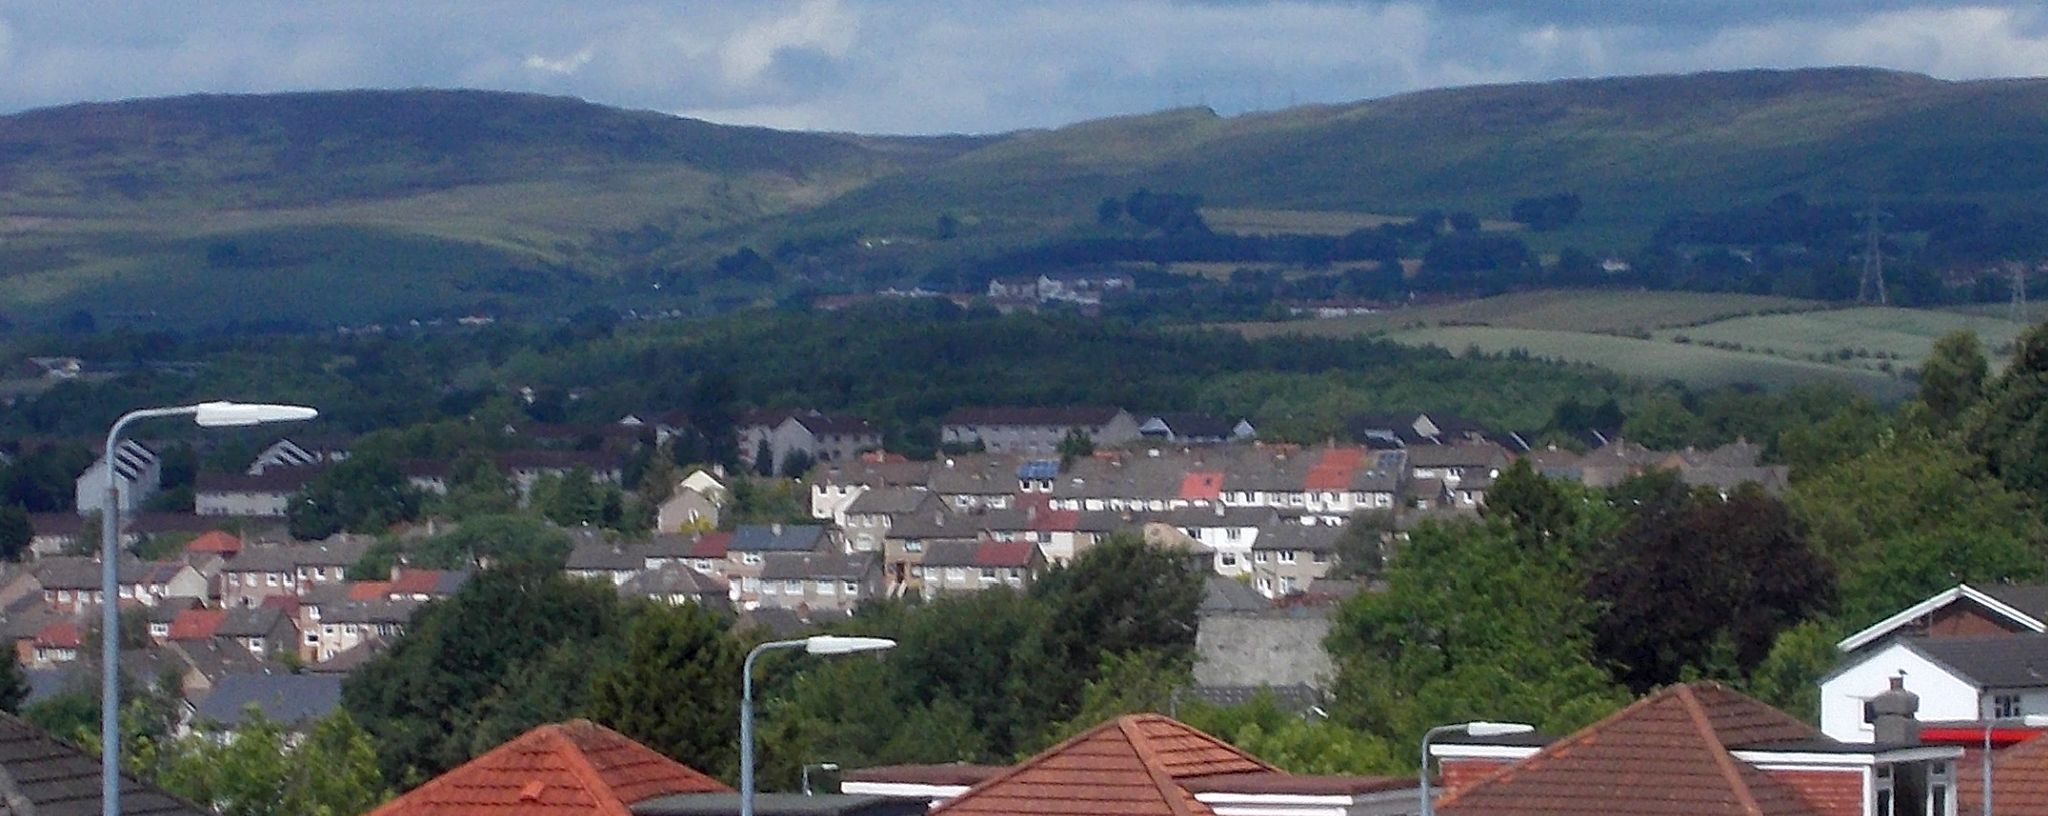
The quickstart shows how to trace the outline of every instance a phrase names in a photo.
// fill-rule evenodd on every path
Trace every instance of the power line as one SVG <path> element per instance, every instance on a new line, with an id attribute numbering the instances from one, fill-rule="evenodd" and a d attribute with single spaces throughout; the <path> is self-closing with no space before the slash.
<path id="1" fill-rule="evenodd" d="M 1874 200 L 1866 214 L 1867 226 L 1867 239 L 1862 273 L 1857 300 L 1864 303 L 1871 302 L 1873 294 L 1878 305 L 1888 305 L 1888 298 L 1883 273 L 1882 238 L 1881 220 L 1885 214 L 1878 210 Z"/>

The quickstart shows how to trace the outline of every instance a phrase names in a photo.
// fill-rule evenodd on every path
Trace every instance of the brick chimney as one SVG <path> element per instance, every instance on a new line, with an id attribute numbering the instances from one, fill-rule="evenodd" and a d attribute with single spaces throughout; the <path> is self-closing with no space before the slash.
<path id="1" fill-rule="evenodd" d="M 1920 743 L 1920 727 L 1915 717 L 1919 701 L 1918 695 L 1904 689 L 1904 676 L 1893 676 L 1888 689 L 1872 698 L 1866 704 L 1867 720 L 1872 724 L 1874 742 L 1880 745 L 1911 745 Z"/>

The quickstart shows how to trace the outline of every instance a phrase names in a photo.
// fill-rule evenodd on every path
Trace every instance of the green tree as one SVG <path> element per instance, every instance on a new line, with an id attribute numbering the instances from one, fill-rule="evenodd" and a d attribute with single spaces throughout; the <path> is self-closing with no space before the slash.
<path id="1" fill-rule="evenodd" d="M 1339 723 L 1400 745 L 1411 744 L 1427 728 L 1440 723 L 1487 719 L 1529 722 L 1556 733 L 1568 732 L 1613 710 L 1628 698 L 1598 661 L 1588 629 L 1597 611 L 1580 593 L 1581 580 L 1566 545 L 1527 548 L 1507 524 L 1497 521 L 1422 525 L 1390 564 L 1385 592 L 1365 593 L 1346 601 L 1337 614 L 1327 644 L 1339 668 L 1331 709 Z"/>
<path id="2" fill-rule="evenodd" d="M 425 567 L 457 569 L 479 565 L 560 569 L 574 545 L 567 533 L 542 521 L 527 516 L 509 515 L 492 515 L 471 518 L 452 530 L 428 539 L 416 546 L 412 554 L 412 562 Z"/>
<path id="3" fill-rule="evenodd" d="M 593 678 L 589 716 L 697 769 L 728 779 L 737 777 L 737 755 L 731 733 L 738 716 L 742 646 L 726 633 L 726 620 L 694 603 L 676 607 L 649 604 L 637 612 L 627 631 L 624 658 Z"/>
<path id="4" fill-rule="evenodd" d="M 1700 442 L 1707 431 L 1706 424 L 1675 396 L 1661 392 L 1647 399 L 1636 411 L 1629 415 L 1622 428 L 1623 434 L 1629 441 L 1655 449 L 1677 449 Z"/>
<path id="5" fill-rule="evenodd" d="M 1988 363 L 1977 335 L 1969 331 L 1956 331 L 1937 340 L 1920 370 L 1920 398 L 1937 420 L 1948 421 L 1958 417 L 1981 398 L 1988 371 Z"/>
<path id="6" fill-rule="evenodd" d="M 2010 488 L 2031 497 L 2038 506 L 2048 495 L 2048 322 L 2031 328 L 2018 339 L 2014 358 L 2001 375 L 1986 388 L 1983 404 L 1962 423 L 1969 448 L 1982 457 L 1987 468 Z"/>
<path id="7" fill-rule="evenodd" d="M 1768 655 L 1751 673 L 1746 685 L 1752 695 L 1808 722 L 1818 722 L 1820 717 L 1819 680 L 1839 662 L 1842 656 L 1835 645 L 1843 635 L 1835 625 L 1819 620 L 1808 620 L 1781 632 Z"/>
<path id="8" fill-rule="evenodd" d="M 530 567 L 483 570 L 452 598 L 429 605 L 414 618 L 407 635 L 344 682 L 343 705 L 372 736 L 388 781 L 418 780 L 444 771 L 473 756 L 472 732 L 484 701 L 500 691 L 511 674 L 563 643 L 598 644 L 620 636 L 624 615 L 613 589 L 567 578 L 560 571 Z"/>
<path id="9" fill-rule="evenodd" d="M 451 463 L 448 493 L 437 501 L 440 514 L 457 521 L 483 515 L 502 515 L 518 512 L 519 496 L 516 486 L 485 452 L 466 450 Z"/>
<path id="10" fill-rule="evenodd" d="M 10 654 L 0 666 L 0 710 L 10 714 L 19 714 L 30 692 L 30 688 L 25 671 L 16 658 Z"/>
<path id="11" fill-rule="evenodd" d="M 20 561 L 33 539 L 34 531 L 25 509 L 19 504 L 0 504 L 0 560 L 13 561 Z"/>
<path id="12" fill-rule="evenodd" d="M 1070 566 L 1051 569 L 1031 587 L 1030 596 L 1044 604 L 1050 620 L 1046 633 L 1047 656 L 1062 670 L 1051 682 L 1063 682 L 1053 711 L 1056 719 L 1072 716 L 1082 684 L 1097 671 L 1101 655 L 1156 651 L 1163 660 L 1192 662 L 1195 633 L 1195 613 L 1204 592 L 1197 560 L 1182 551 L 1151 547 L 1135 534 L 1116 532 L 1075 558 Z"/>
<path id="13" fill-rule="evenodd" d="M 306 540 L 322 539 L 344 530 L 370 533 L 381 532 L 393 524 L 414 519 L 418 516 L 422 498 L 418 490 L 412 487 L 391 461 L 370 455 L 359 454 L 351 457 L 318 476 L 299 494 L 293 497 L 288 509 L 288 529 L 294 538 Z"/>
<path id="14" fill-rule="evenodd" d="M 1084 685 L 1076 712 L 1062 723 L 1054 725 L 1051 736 L 1043 742 L 1052 743 L 1083 732 L 1115 717 L 1138 712 L 1165 712 L 1172 707 L 1176 691 L 1192 683 L 1191 665 L 1154 651 L 1104 653 L 1093 678 Z"/>
<path id="15" fill-rule="evenodd" d="M 1404 750 L 1397 750 L 1389 741 L 1312 713 L 1299 715 L 1282 708 L 1270 690 L 1261 690 L 1248 703 L 1232 706 L 1217 706 L 1195 701 L 1182 702 L 1176 715 L 1182 722 L 1224 740 L 1290 773 L 1329 775 L 1391 775 L 1407 770 Z"/>
<path id="16" fill-rule="evenodd" d="M 294 741 L 280 725 L 254 712 L 223 741 L 200 735 L 143 743 L 134 759 L 164 789 L 201 804 L 223 816 L 351 816 L 369 811 L 390 796 L 378 771 L 376 751 L 368 735 L 341 711 L 313 723 L 303 739 Z"/>

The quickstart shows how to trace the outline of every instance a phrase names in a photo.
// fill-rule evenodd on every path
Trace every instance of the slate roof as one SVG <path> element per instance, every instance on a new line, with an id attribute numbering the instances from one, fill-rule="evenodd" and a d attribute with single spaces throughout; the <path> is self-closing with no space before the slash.
<path id="1" fill-rule="evenodd" d="M 38 560 L 32 570 L 39 584 L 45 589 L 95 590 L 100 589 L 100 565 L 95 559 L 84 556 L 50 556 Z M 125 585 L 165 581 L 183 564 L 164 562 L 144 562 L 132 559 L 121 559 L 117 566 L 117 581 Z"/>
<path id="2" fill-rule="evenodd" d="M 232 729 L 242 723 L 250 706 L 255 706 L 270 721 L 286 725 L 295 725 L 323 717 L 337 709 L 340 704 L 342 679 L 340 675 L 315 673 L 230 673 L 215 680 L 212 689 L 196 708 L 195 719 Z"/>
<path id="3" fill-rule="evenodd" d="M 1290 551 L 1334 553 L 1342 532 L 1341 528 L 1330 525 L 1309 525 L 1294 523 L 1274 523 L 1260 527 L 1258 535 L 1251 548 L 1258 551 Z"/>
<path id="4" fill-rule="evenodd" d="M 727 546 L 729 550 L 744 552 L 809 552 L 819 550 L 826 540 L 826 528 L 815 525 L 740 525 L 735 529 Z"/>
<path id="5" fill-rule="evenodd" d="M 1093 816 L 1110 813 L 1122 816 L 1213 816 L 1213 811 L 1180 783 L 1202 777 L 1268 772 L 1278 770 L 1227 743 L 1159 714 L 1141 714 L 1119 717 L 1053 747 L 996 776 L 983 781 L 932 811 L 933 816 L 1026 816 Z"/>
<path id="6" fill-rule="evenodd" d="M 306 667 L 311 672 L 345 676 L 361 667 L 384 652 L 390 645 L 380 637 L 371 636 L 365 638 L 355 646 L 337 653 L 328 660 Z"/>
<path id="7" fill-rule="evenodd" d="M 1466 814 L 1615 814 L 1621 816 L 1740 814 L 1747 816 L 1812 816 L 1813 811 L 1791 786 L 1732 756 L 1731 750 L 1748 745 L 1825 739 L 1814 728 L 1781 711 L 1713 682 L 1669 686 L 1578 732 L 1441 799 L 1436 809 L 1443 816 Z"/>
<path id="8" fill-rule="evenodd" d="M 259 474 L 231 473 L 201 473 L 196 476 L 194 487 L 196 493 L 292 494 L 304 489 L 332 466 L 323 463 L 300 466 L 270 466 Z"/>
<path id="9" fill-rule="evenodd" d="M 287 619 L 282 608 L 267 606 L 235 608 L 227 611 L 214 631 L 214 636 L 227 637 L 266 637 Z"/>
<path id="10" fill-rule="evenodd" d="M 1204 597 L 1198 608 L 1198 614 L 1241 613 L 1260 613 L 1272 611 L 1273 606 L 1270 600 L 1262 596 L 1244 582 L 1227 576 L 1211 575 L 1205 581 Z"/>
<path id="11" fill-rule="evenodd" d="M 628 816 L 631 804 L 669 794 L 731 792 L 724 784 L 587 719 L 537 727 L 371 811 L 368 816 L 552 816 Z"/>
<path id="12" fill-rule="evenodd" d="M 424 603 L 408 599 L 382 599 L 339 603 L 322 606 L 321 623 L 396 624 L 408 624 L 414 612 Z"/>
<path id="13" fill-rule="evenodd" d="M 2048 619 L 2048 584 L 1985 584 L 1981 585 L 1973 583 L 1972 587 L 2038 620 Z"/>
<path id="14" fill-rule="evenodd" d="M 853 580 L 862 579 L 879 566 L 879 553 L 838 554 L 834 553 L 808 553 L 773 553 L 764 558 L 761 580 L 783 580 L 831 578 Z"/>
<path id="15" fill-rule="evenodd" d="M 867 489 L 849 505 L 845 512 L 849 515 L 895 515 L 915 511 L 926 502 L 935 498 L 932 492 L 921 487 L 887 486 Z"/>
<path id="16" fill-rule="evenodd" d="M 636 571 L 642 568 L 645 559 L 639 551 L 600 542 L 580 544 L 574 547 L 567 557 L 564 569 L 591 571 Z"/>
<path id="17" fill-rule="evenodd" d="M 357 563 L 374 542 L 369 538 L 338 537 L 332 540 L 315 543 L 265 546 L 259 545 L 246 547 L 221 567 L 224 572 L 291 572 L 300 567 L 349 567 Z"/>
<path id="18" fill-rule="evenodd" d="M 2016 633 L 2000 635 L 1904 639 L 1900 642 L 1984 688 L 2016 688 L 2048 685 L 2048 678 L 2039 667 L 2048 666 L 2048 634 Z"/>
<path id="19" fill-rule="evenodd" d="M 14 793 L 27 800 L 30 807 L 19 807 L 11 800 L 4 811 L 13 815 L 31 811 L 36 816 L 98 816 L 102 811 L 100 768 L 99 758 L 55 738 L 11 714 L 0 714 L 0 765 Z M 131 816 L 201 816 L 205 811 L 123 772 L 120 787 L 120 811 Z"/>

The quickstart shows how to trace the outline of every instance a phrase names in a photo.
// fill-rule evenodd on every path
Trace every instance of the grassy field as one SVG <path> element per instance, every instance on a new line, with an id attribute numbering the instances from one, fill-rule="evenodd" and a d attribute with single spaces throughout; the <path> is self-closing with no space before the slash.
<path id="1" fill-rule="evenodd" d="M 1473 347 L 1493 354 L 1520 350 L 1539 358 L 1592 365 L 1649 381 L 1678 380 L 1696 388 L 1745 383 L 1773 388 L 1830 383 L 1839 384 L 1881 399 L 1896 399 L 1912 393 L 1911 384 L 1883 373 L 1773 356 L 1655 340 L 1561 331 L 1473 326 L 1460 326 L 1405 330 L 1388 334 L 1389 339 L 1405 344 L 1436 346 L 1457 353 Z"/>
<path id="2" fill-rule="evenodd" d="M 1712 293 L 1604 291 L 1544 291 L 1516 293 L 1469 301 L 1396 309 L 1370 315 L 1338 319 L 1273 323 L 1239 324 L 1233 328 L 1253 337 L 1292 333 L 1320 336 L 1343 336 L 1442 326 L 1483 325 L 1496 327 L 1613 334 L 1632 334 L 1709 323 L 1731 317 L 1769 312 L 1816 310 L 1826 305 L 1818 302 L 1779 297 Z"/>
<path id="3" fill-rule="evenodd" d="M 1868 307 L 1799 313 L 1739 317 L 1703 325 L 1657 332 L 1656 338 L 1667 341 L 1682 337 L 1695 344 L 1712 344 L 1753 353 L 1804 361 L 1826 360 L 1837 366 L 1873 370 L 1882 366 L 1918 368 L 1939 337 L 1957 331 L 1973 331 L 1996 358 L 2026 327 L 2001 317 L 1959 314 L 1947 311 Z"/>

